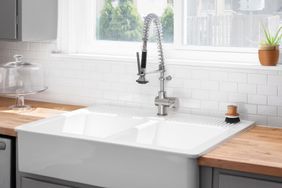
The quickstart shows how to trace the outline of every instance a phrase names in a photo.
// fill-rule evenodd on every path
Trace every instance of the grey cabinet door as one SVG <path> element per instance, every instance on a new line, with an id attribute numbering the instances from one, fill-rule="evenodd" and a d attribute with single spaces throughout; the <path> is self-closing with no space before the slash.
<path id="1" fill-rule="evenodd" d="M 257 179 L 253 178 L 244 177 L 221 174 L 219 176 L 219 188 L 282 188 L 282 183 L 275 182 L 264 180 Z"/>
<path id="2" fill-rule="evenodd" d="M 0 0 L 0 39 L 5 39 L 12 40 L 17 39 L 17 0 Z"/>
<path id="3" fill-rule="evenodd" d="M 27 178 L 22 178 L 21 181 L 21 188 L 71 188 L 66 186 L 54 184 L 41 181 Z"/>
<path id="4" fill-rule="evenodd" d="M 11 186 L 11 140 L 3 138 L 0 137 L 0 187 L 3 188 L 10 188 Z"/>

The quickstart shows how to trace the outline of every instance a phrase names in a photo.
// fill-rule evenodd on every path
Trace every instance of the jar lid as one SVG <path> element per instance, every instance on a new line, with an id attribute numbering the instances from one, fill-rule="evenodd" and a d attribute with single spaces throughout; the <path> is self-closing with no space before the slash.
<path id="1" fill-rule="evenodd" d="M 47 89 L 47 86 L 45 85 L 44 70 L 38 65 L 23 61 L 23 56 L 19 55 L 14 55 L 15 60 L 14 62 L 10 62 L 5 64 L 0 67 L 0 94 L 13 95 L 26 95 L 41 92 Z"/>
<path id="2" fill-rule="evenodd" d="M 9 68 L 7 69 L 12 68 L 37 68 L 37 66 L 33 64 L 28 62 L 24 62 L 23 60 L 23 56 L 21 55 L 14 55 L 14 57 L 15 61 L 13 62 L 9 62 L 1 66 L 3 68 Z"/>

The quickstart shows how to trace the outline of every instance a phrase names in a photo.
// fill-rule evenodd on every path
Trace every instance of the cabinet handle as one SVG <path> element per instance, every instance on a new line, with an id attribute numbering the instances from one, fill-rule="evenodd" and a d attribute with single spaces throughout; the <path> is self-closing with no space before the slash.
<path id="1" fill-rule="evenodd" d="M 0 150 L 5 150 L 6 149 L 6 145 L 5 142 L 0 142 Z"/>

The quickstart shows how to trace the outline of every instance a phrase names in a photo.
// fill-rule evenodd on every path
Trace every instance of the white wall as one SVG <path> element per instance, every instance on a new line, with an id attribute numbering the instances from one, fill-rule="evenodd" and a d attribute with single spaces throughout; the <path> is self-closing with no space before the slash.
<path id="1" fill-rule="evenodd" d="M 137 70 L 135 61 L 109 61 L 65 58 L 61 57 L 55 57 L 50 53 L 55 47 L 55 43 L 28 43 L 0 42 L 0 63 L 11 61 L 14 54 L 23 54 L 28 61 L 41 64 L 46 70 L 47 83 L 50 88 L 44 93 L 32 96 L 31 99 L 73 104 L 89 105 L 101 102 L 142 106 L 154 106 L 153 102 L 158 90 L 158 82 L 157 75 L 152 75 L 148 77 L 150 84 L 146 85 L 138 85 L 135 81 L 137 78 L 136 74 Z M 198 114 L 214 115 L 223 117 L 227 104 L 234 103 L 238 104 L 243 118 L 257 121 L 259 123 L 274 126 L 282 126 L 282 71 L 278 69 L 261 70 L 253 69 L 203 67 L 188 65 L 177 65 L 169 64 L 168 68 L 168 72 L 173 76 L 173 80 L 168 84 L 168 94 L 171 96 L 177 96 L 180 100 L 180 111 Z"/>

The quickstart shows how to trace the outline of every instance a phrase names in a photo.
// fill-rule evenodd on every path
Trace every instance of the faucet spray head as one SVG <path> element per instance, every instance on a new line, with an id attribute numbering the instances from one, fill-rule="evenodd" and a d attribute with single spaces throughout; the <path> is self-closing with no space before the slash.
<path id="1" fill-rule="evenodd" d="M 142 84 L 147 84 L 148 82 L 146 79 L 144 74 L 140 75 L 138 79 L 136 81 L 137 83 Z"/>
<path id="2" fill-rule="evenodd" d="M 145 70 L 144 65 L 143 67 L 140 63 L 140 57 L 138 51 L 136 54 L 137 58 L 137 62 L 138 72 L 139 77 L 136 81 L 137 83 L 142 84 L 147 84 L 148 82 L 145 77 Z M 143 52 L 142 55 L 143 57 Z"/>

